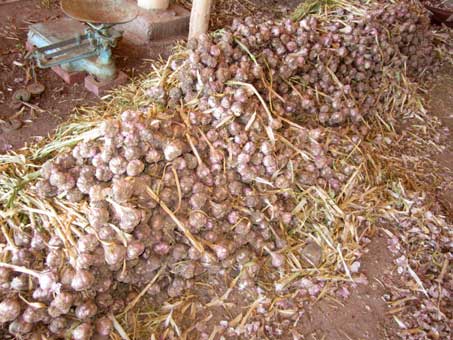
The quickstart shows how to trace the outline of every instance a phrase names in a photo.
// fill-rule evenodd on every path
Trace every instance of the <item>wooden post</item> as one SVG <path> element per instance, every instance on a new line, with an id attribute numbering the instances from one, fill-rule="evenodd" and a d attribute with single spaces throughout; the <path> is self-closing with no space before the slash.
<path id="1" fill-rule="evenodd" d="M 201 34 L 208 32 L 210 16 L 211 7 L 213 0 L 193 0 L 191 13 L 190 24 L 189 39 L 194 38 Z"/>

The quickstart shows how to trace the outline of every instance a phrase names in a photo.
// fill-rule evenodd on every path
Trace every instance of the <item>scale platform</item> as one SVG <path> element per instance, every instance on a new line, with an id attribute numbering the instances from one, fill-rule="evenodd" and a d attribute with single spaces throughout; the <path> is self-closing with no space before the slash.
<path id="1" fill-rule="evenodd" d="M 87 26 L 81 22 L 80 22 L 70 18 L 62 18 L 51 22 L 41 23 L 34 24 L 30 26 L 28 36 L 28 42 L 37 47 L 41 47 L 59 43 L 60 42 L 75 38 L 78 35 L 83 35 Z M 81 47 L 77 48 L 72 51 L 68 52 L 67 56 L 72 57 L 79 56 L 85 47 Z M 69 72 L 74 72 L 79 71 L 76 66 L 68 65 L 64 68 Z M 55 49 L 48 52 L 54 52 L 59 49 Z"/>

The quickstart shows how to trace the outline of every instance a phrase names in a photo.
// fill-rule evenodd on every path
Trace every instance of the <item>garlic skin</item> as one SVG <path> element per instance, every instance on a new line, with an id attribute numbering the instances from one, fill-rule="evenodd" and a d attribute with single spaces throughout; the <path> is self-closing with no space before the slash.
<path id="1" fill-rule="evenodd" d="M 108 210 L 104 207 L 91 207 L 89 210 L 88 220 L 90 224 L 93 228 L 98 229 L 104 226 L 109 222 L 110 218 L 110 214 Z"/>
<path id="2" fill-rule="evenodd" d="M 115 175 L 121 175 L 125 173 L 126 172 L 128 163 L 126 159 L 120 156 L 116 156 L 109 161 L 109 168 L 111 172 Z"/>
<path id="3" fill-rule="evenodd" d="M 100 318 L 96 321 L 95 326 L 96 333 L 102 336 L 109 336 L 113 329 L 113 324 L 111 320 L 107 317 L 105 316 L 101 318 Z"/>
<path id="4" fill-rule="evenodd" d="M 19 318 L 10 323 L 10 324 L 8 328 L 8 331 L 12 334 L 20 336 L 31 332 L 33 328 L 33 324 L 24 321 L 23 318 Z"/>
<path id="5" fill-rule="evenodd" d="M 46 310 L 42 308 L 35 308 L 30 306 L 25 309 L 25 310 L 22 315 L 24 321 L 31 324 L 39 322 L 46 318 L 46 314 L 47 314 Z"/>
<path id="6" fill-rule="evenodd" d="M 83 320 L 88 320 L 96 315 L 98 308 L 94 301 L 89 300 L 79 305 L 75 310 L 75 315 L 78 319 Z"/>
<path id="7" fill-rule="evenodd" d="M 91 288 L 95 280 L 94 275 L 90 272 L 86 270 L 77 270 L 74 276 L 72 281 L 71 286 L 75 291 L 82 291 Z"/>
<path id="8" fill-rule="evenodd" d="M 93 332 L 93 328 L 91 324 L 87 323 L 83 323 L 78 326 L 72 331 L 72 338 L 75 340 L 90 340 L 92 336 Z"/>
<path id="9" fill-rule="evenodd" d="M 57 309 L 63 314 L 64 314 L 68 313 L 73 303 L 75 298 L 74 294 L 67 292 L 60 292 L 59 295 L 58 293 L 52 302 L 51 305 Z"/>
<path id="10" fill-rule="evenodd" d="M 112 195 L 114 200 L 119 203 L 127 202 L 132 196 L 134 192 L 134 183 L 125 178 L 120 179 L 116 180 L 113 182 L 112 191 Z"/>
<path id="11" fill-rule="evenodd" d="M 174 140 L 176 141 L 172 141 L 165 146 L 163 152 L 164 150 L 164 156 L 167 161 L 171 161 L 182 155 L 184 148 L 184 144 L 179 140 Z"/>
<path id="12" fill-rule="evenodd" d="M 126 249 L 123 245 L 117 244 L 111 244 L 109 245 L 104 247 L 105 260 L 107 264 L 111 265 L 115 265 L 121 263 L 125 259 L 126 255 Z"/>
<path id="13" fill-rule="evenodd" d="M 141 161 L 137 159 L 130 161 L 127 166 L 127 175 L 130 176 L 134 176 L 132 177 L 138 176 L 144 171 L 145 167 L 144 163 Z"/>
<path id="14" fill-rule="evenodd" d="M 79 252 L 90 252 L 94 251 L 99 243 L 99 242 L 97 238 L 94 234 L 87 234 L 80 237 L 77 242 L 77 248 Z"/>
<path id="15" fill-rule="evenodd" d="M 49 181 L 45 180 L 41 180 L 36 184 L 35 189 L 39 197 L 46 198 L 48 198 L 56 196 L 58 191 L 57 187 L 51 185 Z"/>
<path id="16" fill-rule="evenodd" d="M 15 320 L 20 314 L 21 310 L 21 306 L 18 300 L 12 298 L 8 298 L 3 300 L 0 302 L 0 321 L 1 323 L 8 322 Z"/>
<path id="17" fill-rule="evenodd" d="M 141 254 L 142 255 L 145 250 L 145 246 L 142 241 L 135 240 L 133 241 L 128 243 L 127 247 L 126 254 L 128 260 L 133 260 L 139 258 Z"/>

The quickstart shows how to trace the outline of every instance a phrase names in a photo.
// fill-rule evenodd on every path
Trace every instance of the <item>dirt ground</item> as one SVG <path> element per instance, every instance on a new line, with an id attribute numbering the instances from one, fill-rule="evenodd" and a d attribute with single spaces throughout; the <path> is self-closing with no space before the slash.
<path id="1" fill-rule="evenodd" d="M 444 126 L 448 128 L 451 134 L 453 131 L 453 67 L 450 66 L 443 69 L 438 80 L 437 80 L 430 93 L 428 101 L 429 109 L 440 118 Z M 445 186 L 437 191 L 437 196 L 449 215 L 450 219 L 453 219 L 453 178 L 451 178 L 451 172 L 453 169 L 453 139 L 450 134 L 448 148 L 442 153 L 437 155 L 435 158 L 445 170 L 444 172 L 445 180 Z"/>
<path id="2" fill-rule="evenodd" d="M 38 70 L 36 78 L 47 87 L 43 95 L 30 101 L 34 108 L 24 107 L 18 110 L 11 107 L 12 92 L 24 87 L 32 81 L 24 59 L 25 50 L 24 46 L 28 24 L 52 19 L 62 15 L 55 4 L 49 9 L 43 9 L 37 1 L 25 0 L 0 6 L 0 119 L 6 120 L 17 117 L 24 125 L 16 130 L 0 131 L 0 152 L 18 148 L 49 133 L 59 124 L 69 117 L 76 107 L 94 104 L 99 100 L 79 85 L 69 86 L 50 70 Z M 368 280 L 368 284 L 357 286 L 348 299 L 342 301 L 323 299 L 307 309 L 297 329 L 307 340 L 353 340 L 367 339 L 372 340 L 397 339 L 397 324 L 389 313 L 389 308 L 383 297 L 395 286 L 399 285 L 399 278 L 390 252 L 387 247 L 387 240 L 383 231 L 377 231 L 368 248 L 368 252 L 361 260 L 363 272 Z M 429 94 L 429 110 L 438 116 L 449 129 L 453 131 L 453 68 L 444 69 Z M 130 76 L 150 69 L 149 62 L 142 60 L 149 58 L 151 53 L 146 47 L 134 48 L 124 43 L 116 52 L 119 66 Z M 434 193 L 445 208 L 446 213 L 453 217 L 453 183 L 449 175 L 453 170 L 453 139 L 449 136 L 449 147 L 435 158 L 444 168 L 445 183 Z"/>
<path id="3" fill-rule="evenodd" d="M 384 233 L 378 232 L 368 247 L 368 252 L 361 260 L 361 267 L 368 280 L 368 285 L 360 285 L 352 291 L 350 297 L 344 301 L 322 300 L 309 309 L 307 314 L 302 323 L 303 334 L 308 340 L 323 339 L 354 340 L 365 339 L 396 339 L 396 325 L 388 313 L 389 308 L 383 298 L 390 286 L 399 281 L 393 270 L 393 259 L 387 247 L 387 239 Z"/>

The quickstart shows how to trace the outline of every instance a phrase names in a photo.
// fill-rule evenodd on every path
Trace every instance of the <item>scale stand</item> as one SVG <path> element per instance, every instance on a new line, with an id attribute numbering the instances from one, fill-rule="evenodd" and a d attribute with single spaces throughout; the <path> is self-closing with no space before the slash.
<path id="1" fill-rule="evenodd" d="M 115 85 L 119 76 L 125 79 L 125 75 L 117 70 L 112 57 L 112 48 L 115 48 L 122 35 L 120 31 L 113 29 L 114 25 L 130 22 L 137 16 L 137 10 L 126 1 L 118 0 L 62 0 L 61 7 L 64 13 L 69 17 L 46 23 L 40 23 L 30 26 L 27 44 L 30 52 L 28 56 L 34 59 L 39 68 L 52 68 L 69 83 L 71 83 L 71 75 L 79 75 L 74 82 L 80 81 L 80 75 L 84 76 L 84 71 L 90 75 L 85 78 L 85 87 L 99 95 L 99 87 L 106 84 Z"/>

